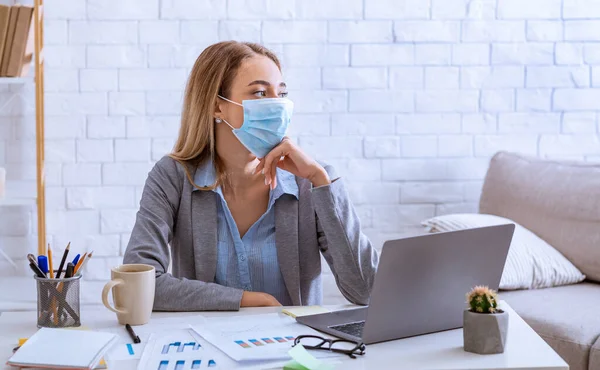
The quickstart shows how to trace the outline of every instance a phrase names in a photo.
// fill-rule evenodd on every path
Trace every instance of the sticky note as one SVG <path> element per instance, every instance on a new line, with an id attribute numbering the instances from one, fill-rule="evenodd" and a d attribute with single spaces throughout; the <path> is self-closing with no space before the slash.
<path id="1" fill-rule="evenodd" d="M 315 305 L 313 306 L 301 306 L 289 307 L 281 310 L 282 313 L 295 318 L 301 316 L 311 315 L 331 312 L 326 308 L 319 306 Z"/>
<path id="2" fill-rule="evenodd" d="M 334 366 L 317 359 L 312 355 L 301 345 L 296 345 L 287 353 L 292 357 L 293 361 L 285 365 L 284 369 L 303 370 L 333 370 Z"/>
<path id="3" fill-rule="evenodd" d="M 283 370 L 308 370 L 307 368 L 303 366 L 299 363 L 294 360 L 293 360 L 284 365 L 284 366 Z"/>

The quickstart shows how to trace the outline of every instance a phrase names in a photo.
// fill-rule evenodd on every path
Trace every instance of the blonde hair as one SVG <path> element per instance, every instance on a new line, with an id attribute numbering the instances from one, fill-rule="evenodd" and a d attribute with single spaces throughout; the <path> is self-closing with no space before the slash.
<path id="1" fill-rule="evenodd" d="M 281 65 L 276 55 L 264 46 L 255 43 L 231 41 L 227 41 L 214 44 L 205 49 L 199 56 L 195 62 L 186 85 L 180 128 L 178 136 L 172 152 L 169 156 L 183 165 L 188 179 L 196 188 L 203 190 L 211 190 L 220 185 L 228 184 L 223 162 L 216 153 L 215 142 L 215 125 L 213 116 L 217 101 L 217 95 L 229 98 L 231 85 L 237 73 L 238 69 L 244 60 L 257 55 L 265 56 L 271 59 L 281 71 Z M 190 170 L 207 160 L 213 160 L 216 171 L 216 182 L 212 186 L 202 187 L 194 183 Z"/>

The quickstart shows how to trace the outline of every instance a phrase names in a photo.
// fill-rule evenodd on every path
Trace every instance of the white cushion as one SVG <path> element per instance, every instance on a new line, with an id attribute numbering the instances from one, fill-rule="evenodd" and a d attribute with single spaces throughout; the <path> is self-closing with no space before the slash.
<path id="1" fill-rule="evenodd" d="M 578 269 L 559 252 L 549 244 L 527 229 L 511 220 L 497 216 L 485 214 L 452 214 L 436 217 L 423 221 L 422 225 L 428 228 L 428 232 L 443 232 L 510 223 L 515 223 L 515 230 L 508 254 L 499 289 L 509 290 L 546 288 L 577 283 L 582 281 L 586 278 Z"/>

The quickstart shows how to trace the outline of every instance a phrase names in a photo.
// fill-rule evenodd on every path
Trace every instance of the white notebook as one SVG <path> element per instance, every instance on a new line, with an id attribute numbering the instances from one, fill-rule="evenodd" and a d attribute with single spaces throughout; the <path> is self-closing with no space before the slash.
<path id="1" fill-rule="evenodd" d="M 41 328 L 23 344 L 20 348 L 8 361 L 8 365 L 23 367 L 42 367 L 60 369 L 93 369 L 99 362 L 104 355 L 117 340 L 117 335 L 109 333 L 88 331 L 61 329 Z"/>

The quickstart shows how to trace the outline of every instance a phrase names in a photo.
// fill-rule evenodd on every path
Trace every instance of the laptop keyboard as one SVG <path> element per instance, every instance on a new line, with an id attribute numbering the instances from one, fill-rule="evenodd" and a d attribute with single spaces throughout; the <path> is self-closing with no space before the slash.
<path id="1" fill-rule="evenodd" d="M 360 338 L 362 337 L 362 334 L 365 323 L 365 321 L 357 321 L 359 322 L 355 322 L 339 325 L 333 326 L 329 326 L 330 329 L 332 329 Z"/>

